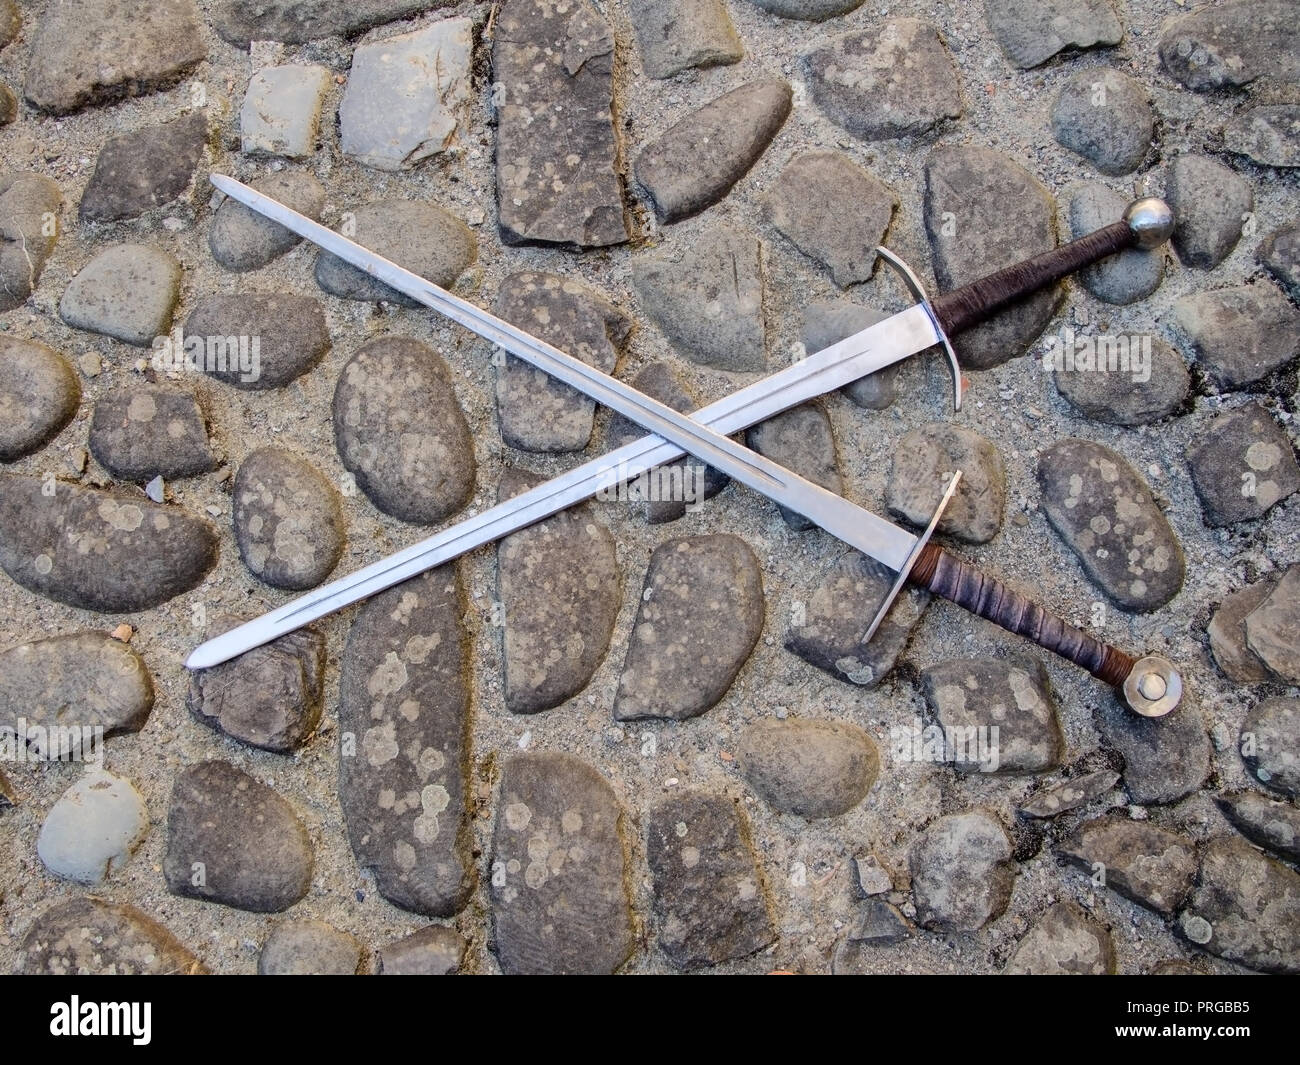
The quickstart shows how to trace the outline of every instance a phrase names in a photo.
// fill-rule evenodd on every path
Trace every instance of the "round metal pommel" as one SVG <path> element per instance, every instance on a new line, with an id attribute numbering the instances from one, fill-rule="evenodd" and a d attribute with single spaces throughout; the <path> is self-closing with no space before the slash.
<path id="1" fill-rule="evenodd" d="M 1124 220 L 1135 235 L 1137 247 L 1144 250 L 1150 250 L 1158 247 L 1170 239 L 1174 230 L 1174 217 L 1171 208 L 1161 199 L 1148 197 L 1134 201 L 1126 210 Z"/>
<path id="2" fill-rule="evenodd" d="M 1124 682 L 1122 688 L 1123 698 L 1128 707 L 1143 717 L 1161 717 L 1172 711 L 1178 704 L 1183 693 L 1182 678 L 1170 662 L 1160 657 L 1150 656 L 1137 661 Z"/>

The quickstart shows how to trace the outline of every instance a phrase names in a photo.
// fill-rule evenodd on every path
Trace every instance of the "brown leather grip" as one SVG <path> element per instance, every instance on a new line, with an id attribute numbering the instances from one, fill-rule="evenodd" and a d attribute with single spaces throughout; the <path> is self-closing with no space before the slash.
<path id="1" fill-rule="evenodd" d="M 1134 246 L 1137 236 L 1127 222 L 1119 221 L 1043 254 L 992 274 L 977 281 L 935 298 L 931 305 L 945 332 L 950 336 L 984 322 L 999 310 L 1109 256 Z"/>
<path id="2" fill-rule="evenodd" d="M 1131 656 L 1090 636 L 1001 582 L 982 573 L 975 567 L 931 543 L 923 548 L 909 576 L 910 581 L 1013 633 L 1024 637 L 1082 667 L 1112 687 L 1120 687 L 1136 662 Z"/>

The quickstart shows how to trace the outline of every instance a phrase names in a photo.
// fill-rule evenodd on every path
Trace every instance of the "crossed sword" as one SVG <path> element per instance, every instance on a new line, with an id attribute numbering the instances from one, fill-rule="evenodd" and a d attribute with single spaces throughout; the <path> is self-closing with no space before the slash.
<path id="1" fill-rule="evenodd" d="M 1173 234 L 1172 212 L 1160 199 L 1141 199 L 1130 205 L 1121 221 L 932 300 L 908 266 L 883 247 L 876 251 L 901 274 L 918 302 L 911 307 L 686 416 L 228 176 L 213 174 L 209 180 L 223 193 L 640 425 L 649 434 L 203 643 L 186 659 L 188 669 L 209 668 L 536 522 L 687 453 L 799 514 L 898 574 L 862 641 L 869 642 L 905 583 L 917 585 L 1070 660 L 1112 687 L 1125 705 L 1144 717 L 1163 717 L 1179 703 L 1184 685 L 1173 664 L 1155 655 L 1137 659 L 1075 627 L 979 569 L 929 541 L 961 479 L 955 472 L 925 530 L 919 536 L 797 475 L 729 438 L 731 434 L 931 347 L 942 345 L 952 374 L 954 409 L 961 408 L 961 371 L 949 337 L 1082 268 L 1128 248 L 1155 249 Z"/>

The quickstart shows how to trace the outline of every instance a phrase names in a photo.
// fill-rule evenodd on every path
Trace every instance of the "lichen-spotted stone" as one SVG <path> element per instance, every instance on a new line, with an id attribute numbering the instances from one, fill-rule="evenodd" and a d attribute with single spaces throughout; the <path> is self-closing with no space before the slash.
<path id="1" fill-rule="evenodd" d="M 373 871 L 380 894 L 399 907 L 431 916 L 450 917 L 463 907 L 473 886 L 468 853 L 468 814 L 465 796 L 469 754 L 469 638 L 463 623 L 463 594 L 455 568 L 443 566 L 395 587 L 369 600 L 354 622 L 343 658 L 340 682 L 340 799 L 351 845 L 360 865 Z"/>

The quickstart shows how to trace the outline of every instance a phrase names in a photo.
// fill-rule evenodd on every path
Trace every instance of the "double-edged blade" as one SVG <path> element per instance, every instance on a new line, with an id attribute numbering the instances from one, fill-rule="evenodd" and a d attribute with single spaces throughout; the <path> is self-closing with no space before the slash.
<path id="1" fill-rule="evenodd" d="M 676 411 L 235 180 L 214 173 L 210 179 L 218 189 L 402 293 L 435 310 L 648 429 L 654 434 L 618 449 L 207 642 L 195 650 L 185 664 L 192 669 L 210 667 L 539 520 L 651 468 L 691 454 L 790 509 L 896 571 L 903 569 L 919 541 L 914 534 L 800 477 L 725 436 L 812 397 L 841 386 L 939 342 L 940 337 L 927 307 L 916 305 L 689 416 Z"/>

